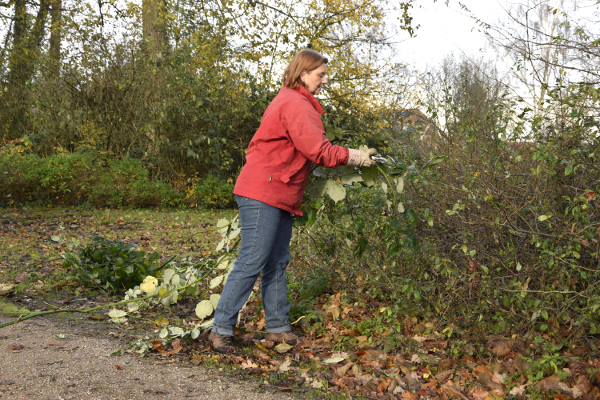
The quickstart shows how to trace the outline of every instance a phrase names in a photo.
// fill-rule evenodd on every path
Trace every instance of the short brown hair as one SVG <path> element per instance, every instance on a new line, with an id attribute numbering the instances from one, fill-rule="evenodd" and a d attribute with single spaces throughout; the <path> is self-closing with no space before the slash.
<path id="1" fill-rule="evenodd" d="M 300 78 L 303 71 L 309 72 L 328 62 L 328 59 L 316 51 L 309 49 L 304 49 L 296 54 L 285 70 L 283 76 L 284 85 L 289 88 L 294 89 L 296 88 L 298 84 L 304 86 Z"/>

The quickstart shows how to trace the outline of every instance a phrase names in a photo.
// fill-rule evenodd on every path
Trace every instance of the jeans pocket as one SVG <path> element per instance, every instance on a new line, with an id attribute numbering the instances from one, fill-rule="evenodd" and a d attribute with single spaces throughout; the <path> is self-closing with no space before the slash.
<path id="1" fill-rule="evenodd" d="M 253 200 L 252 199 L 242 196 L 235 195 L 235 199 L 238 205 L 238 208 L 249 201 Z"/>

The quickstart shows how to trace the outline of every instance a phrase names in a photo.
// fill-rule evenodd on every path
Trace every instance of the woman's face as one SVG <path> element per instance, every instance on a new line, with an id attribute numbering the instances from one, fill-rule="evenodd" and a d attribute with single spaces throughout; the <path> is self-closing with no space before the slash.
<path id="1" fill-rule="evenodd" d="M 323 85 L 327 84 L 326 73 L 326 64 L 321 64 L 319 67 L 309 72 L 303 71 L 301 75 L 301 79 L 305 87 L 311 94 L 316 95 L 319 93 Z"/>

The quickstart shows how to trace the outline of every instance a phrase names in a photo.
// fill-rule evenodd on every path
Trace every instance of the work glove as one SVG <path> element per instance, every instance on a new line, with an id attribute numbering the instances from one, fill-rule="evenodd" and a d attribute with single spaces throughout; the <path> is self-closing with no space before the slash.
<path id="1" fill-rule="evenodd" d="M 350 166 L 363 167 L 369 167 L 373 166 L 378 163 L 369 157 L 377 154 L 377 150 L 373 148 L 370 149 L 365 149 L 361 150 L 353 149 L 349 149 L 349 156 L 348 161 L 346 165 Z"/>

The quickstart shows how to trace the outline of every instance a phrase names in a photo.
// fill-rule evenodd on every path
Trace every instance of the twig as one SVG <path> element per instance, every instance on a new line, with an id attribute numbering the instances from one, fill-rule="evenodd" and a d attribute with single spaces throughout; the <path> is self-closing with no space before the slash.
<path id="1" fill-rule="evenodd" d="M 11 316 L 19 315 L 19 318 L 2 324 L 0 324 L 0 329 L 34 317 L 62 313 L 78 313 L 85 314 L 92 313 L 99 310 L 123 305 L 135 302 L 139 302 L 158 296 L 159 292 L 151 294 L 141 298 L 137 298 L 99 306 L 89 309 L 60 309 L 37 312 L 30 312 L 25 314 L 22 312 L 10 312 L 0 311 L 0 314 L 3 314 Z M 208 270 L 203 276 L 188 284 L 177 289 L 179 290 L 183 290 L 198 283 L 207 277 L 209 273 L 216 269 L 222 260 L 230 254 L 228 253 L 219 258 L 213 267 Z"/>

